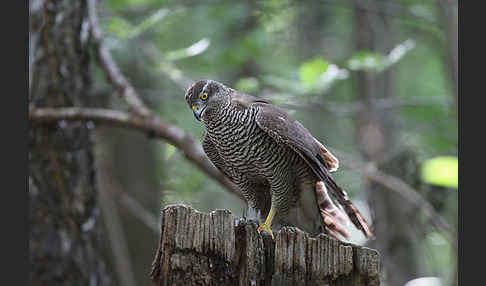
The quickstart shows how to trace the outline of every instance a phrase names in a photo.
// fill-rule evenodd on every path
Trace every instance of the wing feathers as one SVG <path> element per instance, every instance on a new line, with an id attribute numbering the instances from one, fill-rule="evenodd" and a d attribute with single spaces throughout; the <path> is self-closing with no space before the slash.
<path id="1" fill-rule="evenodd" d="M 319 146 L 319 147 L 322 152 L 322 154 L 328 166 L 328 170 L 331 172 L 332 172 L 336 171 L 339 167 L 339 160 L 329 151 L 324 147 L 322 143 L 320 143 L 316 138 L 315 140 Z"/>
<path id="2" fill-rule="evenodd" d="M 339 165 L 338 159 L 327 150 L 318 140 L 314 138 L 306 128 L 301 124 L 279 108 L 269 104 L 255 102 L 251 104 L 259 109 L 256 119 L 259 126 L 261 128 L 277 141 L 286 144 L 299 154 L 307 163 L 318 177 L 327 187 L 332 192 L 333 196 L 343 208 L 351 221 L 368 238 L 375 238 L 368 224 L 357 209 L 349 199 L 347 195 L 334 181 L 331 177 L 330 172 L 336 170 Z"/>

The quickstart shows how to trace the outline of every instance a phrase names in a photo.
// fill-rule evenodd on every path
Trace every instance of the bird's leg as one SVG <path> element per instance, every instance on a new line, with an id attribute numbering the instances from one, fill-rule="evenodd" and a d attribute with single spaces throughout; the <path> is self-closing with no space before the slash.
<path id="1" fill-rule="evenodd" d="M 257 230 L 260 234 L 263 231 L 265 231 L 271 235 L 272 239 L 274 239 L 273 233 L 271 229 L 272 220 L 273 220 L 275 213 L 275 209 L 273 205 L 272 206 L 264 223 L 260 224 L 260 225 Z"/>

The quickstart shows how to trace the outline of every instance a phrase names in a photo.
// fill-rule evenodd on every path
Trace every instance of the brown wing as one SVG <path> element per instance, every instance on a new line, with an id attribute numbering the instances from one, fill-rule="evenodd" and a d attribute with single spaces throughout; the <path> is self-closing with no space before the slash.
<path id="1" fill-rule="evenodd" d="M 264 118 L 272 113 L 272 112 L 277 114 L 286 120 L 293 121 L 289 125 L 295 124 L 299 125 L 297 129 L 293 129 L 294 133 L 290 134 L 290 131 L 283 131 L 289 133 L 291 138 L 303 138 L 300 136 L 305 136 L 308 143 L 314 139 L 316 143 L 311 146 L 313 154 L 319 154 L 322 158 L 327 169 L 331 172 L 333 172 L 337 170 L 339 166 L 339 161 L 330 151 L 325 148 L 323 144 L 313 137 L 308 130 L 297 121 L 290 117 L 286 112 L 279 108 L 270 104 L 268 101 L 234 90 L 233 89 L 232 98 L 232 102 L 238 106 L 246 108 L 253 104 L 261 104 L 264 111 L 263 117 L 262 115 L 263 125 L 268 118 L 271 121 L 273 117 Z M 278 123 L 276 126 L 281 128 L 285 128 L 285 126 L 280 126 Z M 266 109 L 270 114 L 265 114 Z"/>
<path id="2" fill-rule="evenodd" d="M 327 163 L 329 172 L 333 172 L 337 170 L 339 167 L 339 161 L 330 151 L 326 149 L 324 145 L 316 139 L 314 138 L 319 146 L 325 161 Z"/>
<path id="3" fill-rule="evenodd" d="M 253 106 L 257 106 L 259 110 L 256 120 L 258 125 L 271 136 L 278 141 L 288 145 L 306 160 L 317 173 L 325 173 L 324 170 L 320 171 L 322 167 L 327 171 L 334 171 L 339 167 L 339 162 L 336 157 L 329 152 L 318 140 L 314 138 L 308 130 L 300 123 L 283 110 L 270 104 L 262 103 L 254 103 Z"/>
<path id="4" fill-rule="evenodd" d="M 257 102 L 250 105 L 259 109 L 256 119 L 259 126 L 261 128 L 277 141 L 288 145 L 304 159 L 318 177 L 331 191 L 334 197 L 344 209 L 350 219 L 357 228 L 361 230 L 366 237 L 374 237 L 368 225 L 358 210 L 349 199 L 345 191 L 340 188 L 331 177 L 330 171 L 337 168 L 338 161 L 320 142 L 316 140 L 304 126 L 281 109 L 270 104 Z"/>

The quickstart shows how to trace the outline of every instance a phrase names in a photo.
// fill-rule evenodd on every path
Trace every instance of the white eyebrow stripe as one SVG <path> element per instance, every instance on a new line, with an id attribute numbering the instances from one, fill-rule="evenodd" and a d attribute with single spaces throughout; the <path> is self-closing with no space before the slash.
<path id="1" fill-rule="evenodd" d="M 208 81 L 202 89 L 200 93 L 201 94 L 206 88 L 210 82 Z"/>

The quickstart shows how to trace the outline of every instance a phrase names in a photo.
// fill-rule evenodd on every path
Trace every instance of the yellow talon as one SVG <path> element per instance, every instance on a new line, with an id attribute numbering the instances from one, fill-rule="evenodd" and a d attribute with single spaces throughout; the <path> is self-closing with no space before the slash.
<path id="1" fill-rule="evenodd" d="M 265 231 L 271 235 L 272 239 L 274 239 L 274 236 L 272 231 L 270 225 L 268 225 L 265 223 L 264 223 L 260 225 L 257 230 L 258 230 L 259 234 L 260 233 L 263 231 Z"/>
<path id="2" fill-rule="evenodd" d="M 263 231 L 265 231 L 271 235 L 272 239 L 274 239 L 274 237 L 273 233 L 271 229 L 271 225 L 273 218 L 275 214 L 275 211 L 273 207 L 272 206 L 267 217 L 264 223 L 260 224 L 260 225 L 257 230 L 260 234 Z"/>

